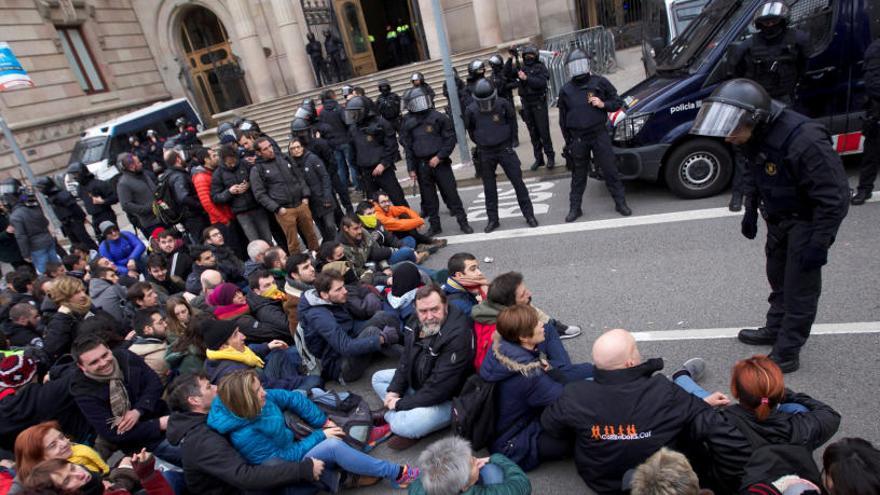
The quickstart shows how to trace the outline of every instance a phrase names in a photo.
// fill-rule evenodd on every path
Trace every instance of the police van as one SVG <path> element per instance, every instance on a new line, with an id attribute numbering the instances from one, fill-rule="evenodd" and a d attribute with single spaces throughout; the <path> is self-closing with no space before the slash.
<path id="1" fill-rule="evenodd" d="M 735 52 L 744 40 L 756 33 L 751 19 L 764 0 L 713 0 L 688 26 L 682 33 L 656 55 L 656 73 L 623 94 L 624 108 L 610 116 L 614 127 L 613 142 L 618 167 L 622 177 L 664 181 L 671 191 L 682 198 L 702 198 L 720 193 L 729 183 L 734 167 L 731 149 L 723 140 L 690 135 L 689 131 L 703 100 L 728 76 L 727 55 Z M 809 37 L 809 48 L 805 74 L 801 76 L 793 108 L 823 123 L 834 137 L 834 145 L 840 154 L 860 153 L 862 149 L 861 122 L 866 100 L 863 76 L 863 54 L 872 40 L 880 35 L 880 0 L 796 0 L 790 3 L 789 27 L 804 31 Z"/>
<path id="2" fill-rule="evenodd" d="M 180 117 L 185 117 L 191 122 L 201 126 L 201 120 L 187 99 L 181 98 L 156 103 L 113 119 L 85 130 L 76 144 L 70 158 L 69 163 L 80 162 L 88 166 L 93 175 L 102 180 L 111 180 L 120 172 L 116 167 L 115 158 L 118 154 L 130 149 L 128 138 L 133 135 L 138 136 L 143 142 L 147 130 L 153 129 L 162 137 L 178 134 L 174 121 Z M 65 179 L 69 190 L 72 186 L 69 180 Z"/>

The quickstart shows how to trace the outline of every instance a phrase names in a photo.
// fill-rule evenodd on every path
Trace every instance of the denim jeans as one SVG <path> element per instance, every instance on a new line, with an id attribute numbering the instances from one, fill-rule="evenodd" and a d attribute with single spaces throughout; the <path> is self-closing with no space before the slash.
<path id="1" fill-rule="evenodd" d="M 478 484 L 484 486 L 489 485 L 500 484 L 504 482 L 504 471 L 497 465 L 493 464 L 490 462 L 480 469 Z"/>
<path id="2" fill-rule="evenodd" d="M 414 248 L 408 247 L 402 247 L 392 254 L 388 260 L 389 264 L 393 265 L 405 261 L 410 261 L 414 263 L 416 262 L 416 257 Z"/>
<path id="3" fill-rule="evenodd" d="M 302 362 L 297 350 L 294 346 L 287 349 L 276 349 L 271 351 L 266 358 L 263 373 L 265 377 L 277 380 L 284 379 L 288 379 L 290 383 L 295 384 L 295 389 L 307 392 L 313 388 L 323 386 L 323 381 L 320 376 L 312 375 L 301 375 L 299 368 Z"/>
<path id="4" fill-rule="evenodd" d="M 45 272 L 45 267 L 48 262 L 53 262 L 60 263 L 60 260 L 55 250 L 54 244 L 46 249 L 33 250 L 30 254 L 31 260 L 38 274 L 43 275 Z"/>
<path id="5" fill-rule="evenodd" d="M 342 144 L 335 148 L 335 156 L 337 164 L 338 175 L 347 188 L 351 183 L 351 186 L 357 189 L 361 188 L 360 182 L 358 178 L 358 170 L 353 158 L 353 149 L 351 144 Z M 351 181 L 349 181 L 349 168 L 351 171 Z"/>
<path id="6" fill-rule="evenodd" d="M 406 236 L 400 239 L 402 244 L 407 247 L 411 249 L 415 249 L 417 247 L 417 243 L 415 238 L 411 236 Z"/>
<path id="7" fill-rule="evenodd" d="M 413 439 L 422 438 L 433 432 L 449 426 L 451 419 L 451 401 L 446 401 L 439 404 L 402 411 L 387 411 L 384 417 L 386 421 L 390 426 L 392 432 L 400 436 Z M 395 373 L 395 369 L 378 370 L 372 377 L 372 387 L 381 400 L 384 400 L 388 388 Z M 411 395 L 416 392 L 410 388 L 405 395 Z"/>
<path id="8" fill-rule="evenodd" d="M 396 480 L 400 470 L 400 466 L 390 462 L 374 458 L 351 447 L 341 440 L 333 438 L 327 438 L 306 453 L 304 457 L 308 457 L 324 461 L 327 468 L 339 467 L 348 472 L 356 474 Z"/>
<path id="9" fill-rule="evenodd" d="M 152 452 L 157 458 L 179 467 L 183 467 L 180 448 L 181 447 L 172 445 L 165 438 Z"/>
<path id="10" fill-rule="evenodd" d="M 676 384 L 687 392 L 701 399 L 707 397 L 712 394 L 706 390 L 694 381 L 690 375 L 685 374 L 675 378 L 674 383 Z M 790 414 L 797 414 L 810 411 L 807 407 L 797 403 L 785 403 L 778 406 L 778 411 Z"/>
<path id="11" fill-rule="evenodd" d="M 261 239 L 272 245 L 273 238 L 267 213 L 261 206 L 244 212 L 238 213 L 235 216 L 242 230 L 249 241 Z"/>

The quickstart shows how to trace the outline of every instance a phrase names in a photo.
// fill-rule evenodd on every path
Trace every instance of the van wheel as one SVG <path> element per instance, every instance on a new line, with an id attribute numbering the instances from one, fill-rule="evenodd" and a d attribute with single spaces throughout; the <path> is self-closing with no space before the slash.
<path id="1" fill-rule="evenodd" d="M 731 154 L 723 144 L 716 140 L 701 138 L 685 141 L 674 149 L 666 161 L 664 174 L 667 185 L 672 192 L 681 198 L 690 199 L 704 198 L 718 194 L 726 187 L 732 175 L 733 169 L 733 162 Z"/>

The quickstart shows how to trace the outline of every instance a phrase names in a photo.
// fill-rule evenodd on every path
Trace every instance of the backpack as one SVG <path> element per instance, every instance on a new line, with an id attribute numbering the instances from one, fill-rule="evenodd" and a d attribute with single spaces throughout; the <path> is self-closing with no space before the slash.
<path id="1" fill-rule="evenodd" d="M 372 419 L 372 413 L 366 400 L 359 395 L 349 392 L 324 391 L 316 392 L 312 389 L 310 398 L 327 416 L 331 420 L 347 434 L 341 439 L 350 446 L 358 450 L 366 452 L 373 448 L 369 444 L 369 438 L 373 426 Z M 297 417 L 292 423 L 287 415 L 288 424 L 295 433 L 298 439 L 306 436 L 314 430 Z"/>
<path id="2" fill-rule="evenodd" d="M 495 416 L 496 404 L 495 383 L 485 381 L 477 374 L 470 376 L 466 381 L 459 396 L 452 399 L 452 427 L 455 434 L 470 441 L 475 451 L 489 446 L 492 441 L 495 431 Z"/>
<path id="3" fill-rule="evenodd" d="M 182 209 L 175 200 L 169 179 L 170 173 L 165 173 L 159 178 L 157 186 L 154 192 L 154 198 L 152 204 L 152 211 L 154 215 L 162 224 L 169 225 L 173 225 L 180 222 L 182 218 Z"/>
<path id="4" fill-rule="evenodd" d="M 751 427 L 747 421 L 736 413 L 730 415 L 753 449 L 752 453 L 744 467 L 744 475 L 741 481 L 740 491 L 744 491 L 750 486 L 760 483 L 768 483 L 787 475 L 796 475 L 812 482 L 818 486 L 822 486 L 821 475 L 813 459 L 812 453 L 806 446 L 799 444 L 775 444 L 767 441 Z"/>

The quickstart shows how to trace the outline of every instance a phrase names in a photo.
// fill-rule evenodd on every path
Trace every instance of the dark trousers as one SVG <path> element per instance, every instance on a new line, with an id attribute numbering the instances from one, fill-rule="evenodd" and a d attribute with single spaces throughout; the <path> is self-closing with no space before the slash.
<path id="1" fill-rule="evenodd" d="M 336 166 L 328 165 L 326 167 L 330 176 L 332 187 L 346 213 L 353 214 L 354 210 L 347 187 L 340 177 Z"/>
<path id="2" fill-rule="evenodd" d="M 539 101 L 529 102 L 523 100 L 522 117 L 527 126 L 532 144 L 534 154 L 536 161 L 543 163 L 544 159 L 541 151 L 549 157 L 554 157 L 554 152 L 550 134 L 548 110 L 546 100 L 543 99 Z"/>
<path id="3" fill-rule="evenodd" d="M 413 239 L 418 244 L 430 244 L 433 240 L 432 238 L 420 233 L 416 230 L 410 230 L 408 231 L 396 231 L 391 233 L 398 239 L 403 240 L 409 237 Z"/>
<path id="4" fill-rule="evenodd" d="M 747 160 L 745 156 L 738 147 L 733 147 L 734 168 L 731 186 L 731 191 L 732 195 L 736 195 L 743 196 L 743 186 L 744 176 L 746 172 L 747 165 Z"/>
<path id="5" fill-rule="evenodd" d="M 592 151 L 592 158 L 603 174 L 606 187 L 616 204 L 622 202 L 625 198 L 624 188 L 619 176 L 613 151 L 610 137 L 604 128 L 593 132 L 574 136 L 569 144 L 569 148 L 573 162 L 570 197 L 570 209 L 575 210 L 580 209 L 587 182 L 590 163 L 590 156 Z"/>
<path id="6" fill-rule="evenodd" d="M 489 221 L 498 222 L 498 196 L 495 172 L 499 163 L 515 191 L 518 203 L 524 217 L 529 218 L 534 216 L 533 208 L 527 188 L 522 179 L 521 162 L 512 148 L 507 147 L 492 149 L 480 148 L 480 154 L 481 164 L 480 168 L 486 202 L 486 210 Z"/>
<path id="7" fill-rule="evenodd" d="M 311 61 L 313 68 L 315 74 L 316 86 L 319 87 L 323 86 L 325 82 L 329 82 L 326 77 L 324 73 L 323 60 L 322 58 L 311 58 Z"/>
<path id="8" fill-rule="evenodd" d="M 519 143 L 518 134 L 518 119 L 515 118 L 513 122 L 514 131 L 513 140 L 513 147 L 517 147 Z M 515 102 L 512 93 L 509 97 L 503 97 L 510 103 L 512 108 L 516 108 Z M 548 130 L 549 128 L 549 119 L 548 121 Z"/>
<path id="9" fill-rule="evenodd" d="M 81 243 L 87 246 L 91 249 L 97 250 L 98 247 L 95 241 L 88 233 L 85 228 L 85 224 L 81 221 L 77 220 L 70 220 L 62 223 L 62 231 L 64 235 L 68 237 L 73 244 Z"/>
<path id="10" fill-rule="evenodd" d="M 374 359 L 379 357 L 383 354 L 390 357 L 400 357 L 402 345 L 396 344 L 392 346 L 386 346 L 378 353 L 373 353 L 351 356 L 342 356 L 339 381 L 343 383 L 352 383 L 361 378 Z M 367 321 L 355 320 L 354 325 L 358 339 L 379 336 L 384 326 L 392 326 L 399 329 L 400 324 L 396 317 L 384 311 L 380 311 Z"/>
<path id="11" fill-rule="evenodd" d="M 865 137 L 863 155 L 859 171 L 859 179 L 858 190 L 872 191 L 880 166 L 880 129 L 878 129 L 879 123 L 870 122 L 866 120 L 864 126 L 863 133 Z"/>
<path id="12" fill-rule="evenodd" d="M 780 359 L 785 360 L 796 357 L 809 336 L 812 324 L 816 315 L 818 302 L 821 291 L 821 269 L 806 270 L 802 268 L 800 261 L 803 251 L 809 244 L 813 228 L 811 223 L 799 220 L 783 220 L 775 223 L 767 223 L 768 232 L 765 250 L 767 259 L 766 270 L 771 289 L 768 301 L 770 305 L 766 319 L 766 328 L 777 333 L 777 338 L 772 353 Z"/>
<path id="13" fill-rule="evenodd" d="M 378 190 L 382 190 L 387 194 L 394 205 L 410 207 L 405 198 L 405 194 L 398 181 L 393 167 L 386 167 L 382 174 L 375 176 L 372 175 L 372 168 L 368 168 L 362 169 L 362 177 L 367 197 L 374 198 Z"/>
<path id="14" fill-rule="evenodd" d="M 462 202 L 457 190 L 457 185 L 451 165 L 451 160 L 447 159 L 442 161 L 435 167 L 430 167 L 427 160 L 418 160 L 417 178 L 421 193 L 423 214 L 429 221 L 431 226 L 439 228 L 441 224 L 439 213 L 440 205 L 438 194 L 438 188 L 446 205 L 461 225 L 467 220 Z"/>
<path id="15" fill-rule="evenodd" d="M 337 232 L 336 224 L 334 218 L 334 210 L 327 210 L 320 214 L 316 214 L 316 210 L 312 209 L 312 217 L 321 234 L 322 242 L 326 242 L 335 239 Z"/>
<path id="16" fill-rule="evenodd" d="M 184 228 L 189 235 L 190 239 L 193 244 L 201 244 L 202 234 L 204 230 L 209 224 L 208 218 L 203 215 L 197 214 L 192 216 L 184 217 L 181 222 L 183 224 Z"/>

